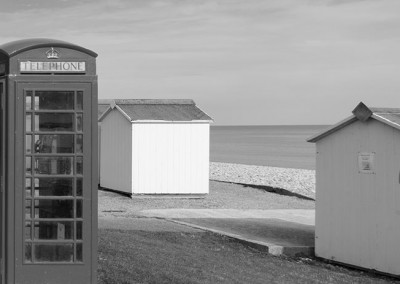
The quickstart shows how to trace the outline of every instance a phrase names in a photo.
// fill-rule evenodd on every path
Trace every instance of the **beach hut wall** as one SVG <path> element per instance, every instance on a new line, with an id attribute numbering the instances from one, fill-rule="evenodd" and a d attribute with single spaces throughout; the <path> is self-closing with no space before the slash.
<path id="1" fill-rule="evenodd" d="M 316 143 L 317 158 L 316 165 L 316 212 L 315 253 L 319 257 L 351 265 L 396 275 L 400 275 L 400 179 L 400 109 L 376 108 L 369 108 L 360 103 L 353 111 L 353 115 L 323 132 L 312 137 L 307 141 Z"/>
<path id="2" fill-rule="evenodd" d="M 107 99 L 99 99 L 98 102 L 98 119 L 102 116 L 105 111 L 109 108 L 110 104 L 113 100 Z M 102 122 L 98 121 L 98 184 L 100 184 L 100 168 L 101 164 L 100 161 L 101 157 L 100 153 L 101 149 L 101 123 Z"/>
<path id="3" fill-rule="evenodd" d="M 100 186 L 133 195 L 138 194 L 207 194 L 209 190 L 209 130 L 212 119 L 197 107 L 192 100 L 113 100 L 106 111 L 100 116 L 99 121 L 101 123 Z"/>

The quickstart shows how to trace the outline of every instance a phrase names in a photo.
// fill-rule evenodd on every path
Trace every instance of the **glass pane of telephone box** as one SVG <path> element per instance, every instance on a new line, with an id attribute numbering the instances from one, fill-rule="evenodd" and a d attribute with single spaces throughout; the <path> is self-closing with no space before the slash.
<path id="1" fill-rule="evenodd" d="M 79 154 L 83 153 L 83 135 L 76 135 L 76 153 Z"/>
<path id="2" fill-rule="evenodd" d="M 27 243 L 26 245 L 25 243 L 25 261 L 28 262 L 32 262 L 32 245 L 31 243 Z"/>
<path id="3" fill-rule="evenodd" d="M 35 91 L 35 110 L 70 110 L 74 109 L 74 91 Z"/>
<path id="4" fill-rule="evenodd" d="M 34 147 L 35 149 L 35 153 L 74 153 L 74 134 L 43 134 L 41 135 L 35 135 L 35 143 Z"/>
<path id="5" fill-rule="evenodd" d="M 26 157 L 25 161 L 26 165 L 25 166 L 25 170 L 27 175 L 31 175 L 32 171 L 32 158 L 30 157 Z"/>
<path id="6" fill-rule="evenodd" d="M 27 154 L 31 154 L 32 152 L 32 135 L 26 135 L 25 138 L 26 152 Z"/>
<path id="7" fill-rule="evenodd" d="M 25 181 L 25 191 L 26 197 L 30 197 L 31 196 L 32 188 L 32 182 L 31 178 L 26 178 Z"/>
<path id="8" fill-rule="evenodd" d="M 81 175 L 83 174 L 83 157 L 76 157 L 76 174 Z"/>
<path id="9" fill-rule="evenodd" d="M 35 131 L 46 131 L 50 132 L 57 131 L 67 131 L 69 132 L 74 131 L 74 114 L 70 113 L 35 113 Z M 29 116 L 31 115 L 27 114 L 27 118 Z"/>
<path id="10" fill-rule="evenodd" d="M 72 196 L 73 194 L 73 179 L 71 178 L 35 178 L 35 187 L 34 191 L 36 197 L 43 196 Z"/>
<path id="11" fill-rule="evenodd" d="M 83 185 L 82 178 L 77 178 L 76 181 L 76 196 L 82 196 Z"/>
<path id="12" fill-rule="evenodd" d="M 82 200 L 78 200 L 80 199 L 76 200 L 76 217 L 78 218 L 82 218 Z"/>
<path id="13" fill-rule="evenodd" d="M 73 205 L 73 200 L 59 200 L 37 199 L 34 201 L 35 207 L 35 218 L 74 218 Z"/>
<path id="14" fill-rule="evenodd" d="M 25 219 L 30 219 L 32 214 L 31 215 L 32 209 L 32 201 L 31 199 L 27 199 L 25 202 Z"/>
<path id="15" fill-rule="evenodd" d="M 27 240 L 31 240 L 32 236 L 31 238 L 32 233 L 31 222 L 26 222 L 25 225 L 25 239 Z"/>
<path id="16" fill-rule="evenodd" d="M 82 231 L 83 233 L 82 225 L 82 221 L 77 221 L 76 224 L 76 239 L 78 240 L 82 240 Z"/>
<path id="17" fill-rule="evenodd" d="M 83 261 L 83 254 L 82 247 L 82 243 L 77 243 L 76 248 L 76 261 L 81 262 Z"/>
<path id="18" fill-rule="evenodd" d="M 36 157 L 34 158 L 35 170 L 35 174 L 52 175 L 72 175 L 73 173 L 73 157 Z"/>
<path id="19" fill-rule="evenodd" d="M 43 222 L 35 222 L 34 239 L 37 240 L 71 240 L 74 236 L 73 231 L 74 227 L 74 223 L 69 221 L 57 222 L 41 221 Z"/>
<path id="20" fill-rule="evenodd" d="M 26 132 L 31 132 L 32 130 L 32 116 L 29 112 L 29 114 L 26 114 L 26 119 L 25 124 Z"/>
<path id="21" fill-rule="evenodd" d="M 77 114 L 76 121 L 76 129 L 78 132 L 82 132 L 83 128 L 83 114 Z"/>
<path id="22" fill-rule="evenodd" d="M 76 109 L 79 110 L 83 110 L 83 92 L 81 91 L 77 91 L 77 104 Z"/>
<path id="23" fill-rule="evenodd" d="M 26 110 L 31 110 L 32 108 L 32 91 L 27 91 L 26 94 L 25 98 L 25 102 Z"/>

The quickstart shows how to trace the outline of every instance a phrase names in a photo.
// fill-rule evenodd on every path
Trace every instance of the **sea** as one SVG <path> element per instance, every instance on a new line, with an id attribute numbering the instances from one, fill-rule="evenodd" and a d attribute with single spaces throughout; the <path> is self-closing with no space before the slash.
<path id="1" fill-rule="evenodd" d="M 305 141 L 310 137 L 327 129 L 329 125 L 295 125 L 273 126 L 211 126 L 210 135 L 210 160 L 213 162 L 234 163 L 250 165 L 255 165 L 277 167 L 305 169 L 315 170 L 316 157 L 315 144 Z"/>

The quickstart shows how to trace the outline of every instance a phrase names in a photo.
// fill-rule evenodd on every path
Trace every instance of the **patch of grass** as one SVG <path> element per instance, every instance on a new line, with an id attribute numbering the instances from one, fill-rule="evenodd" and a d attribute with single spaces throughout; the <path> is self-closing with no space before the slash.
<path id="1" fill-rule="evenodd" d="M 268 283 L 397 283 L 392 278 L 380 277 L 360 271 L 353 270 L 308 259 L 296 259 L 277 257 L 272 256 L 247 247 L 226 237 L 206 232 L 196 233 L 161 232 L 128 231 L 116 230 L 99 230 L 99 254 L 98 284 L 157 283 Z"/>

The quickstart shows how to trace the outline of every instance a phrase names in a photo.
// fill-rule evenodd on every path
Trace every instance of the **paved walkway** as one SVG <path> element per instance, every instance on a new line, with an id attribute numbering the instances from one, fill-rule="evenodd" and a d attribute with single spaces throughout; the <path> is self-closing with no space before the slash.
<path id="1" fill-rule="evenodd" d="M 249 245 L 264 249 L 270 253 L 276 255 L 287 255 L 291 256 L 302 255 L 308 256 L 314 254 L 314 238 L 315 210 L 245 210 L 223 209 L 159 209 L 155 210 L 144 210 L 140 212 L 141 217 L 160 218 L 191 227 L 214 232 L 220 234 L 232 237 Z"/>
<path id="2" fill-rule="evenodd" d="M 205 232 L 202 230 L 198 229 L 184 225 L 153 218 L 130 218 L 124 217 L 106 216 L 99 216 L 98 221 L 98 229 L 111 229 L 115 230 L 136 231 L 159 232 L 173 232 L 194 233 Z"/>

